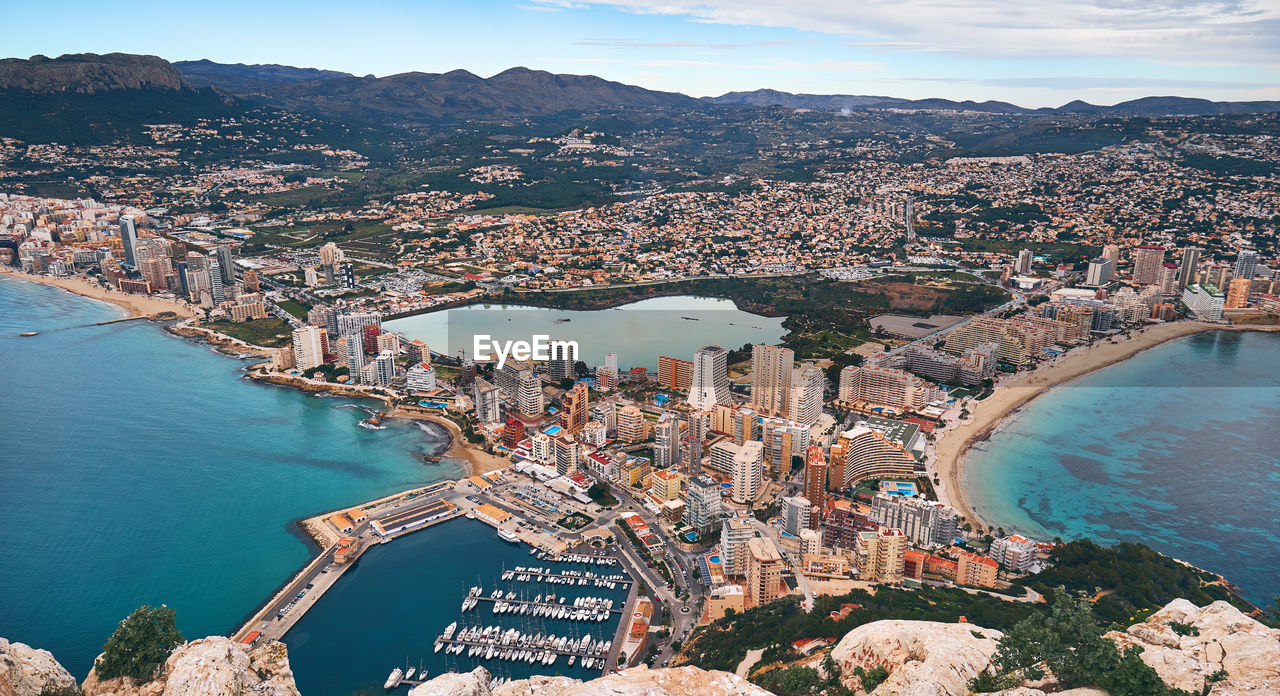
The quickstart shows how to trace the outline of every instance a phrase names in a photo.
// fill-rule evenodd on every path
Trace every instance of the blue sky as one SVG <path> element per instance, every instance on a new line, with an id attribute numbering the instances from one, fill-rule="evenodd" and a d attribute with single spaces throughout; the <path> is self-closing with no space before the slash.
<path id="1" fill-rule="evenodd" d="M 155 54 L 171 60 L 208 58 L 219 62 L 278 63 L 382 76 L 407 71 L 439 72 L 462 68 L 486 77 L 516 64 L 555 72 L 586 73 L 641 86 L 702 96 L 764 87 L 793 92 L 1005 100 L 1027 106 L 1056 106 L 1076 98 L 1104 105 L 1142 96 L 1171 94 L 1229 100 L 1280 99 L 1280 0 L 1019 0 L 795 0 L 788 2 L 757 0 L 566 0 L 464 1 L 282 2 L 231 0 L 202 4 L 164 2 L 61 0 L 7 3 L 0 54 L 15 57 L 113 51 Z"/>

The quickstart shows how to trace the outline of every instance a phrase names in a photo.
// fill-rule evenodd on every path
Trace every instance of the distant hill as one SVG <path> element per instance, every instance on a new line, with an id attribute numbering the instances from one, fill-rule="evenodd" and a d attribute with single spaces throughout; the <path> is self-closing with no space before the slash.
<path id="1" fill-rule="evenodd" d="M 1146 97 L 1109 106 L 1094 105 L 1077 100 L 1056 108 L 1031 109 L 1000 101 L 956 101 L 936 98 L 915 100 L 890 97 L 859 95 L 829 95 L 795 94 L 768 89 L 746 92 L 730 92 L 720 96 L 703 98 L 704 103 L 720 105 L 778 106 L 826 111 L 856 110 L 872 108 L 899 108 L 904 109 L 973 111 L 990 113 L 1029 114 L 1033 113 L 1108 116 L 1214 115 L 1221 114 L 1280 112 L 1280 101 L 1218 102 L 1202 99 L 1178 97 Z"/>
<path id="2" fill-rule="evenodd" d="M 538 117 L 567 112 L 660 108 L 703 108 L 700 101 L 682 94 L 655 91 L 585 75 L 565 75 L 516 67 L 486 79 L 461 69 L 442 74 L 411 72 L 382 77 L 360 77 L 327 71 L 311 80 L 301 70 L 274 66 L 231 66 L 201 61 L 180 64 L 188 79 L 199 85 L 203 79 L 222 89 L 301 112 L 345 120 L 409 126 L 465 119 Z M 285 78 L 271 84 L 261 82 L 272 74 Z"/>
<path id="3" fill-rule="evenodd" d="M 311 68 L 300 68 L 275 64 L 223 64 L 204 59 L 196 61 L 178 61 L 173 64 L 193 87 L 213 87 L 232 94 L 259 91 L 270 85 L 354 77 L 349 73 Z"/>
<path id="4" fill-rule="evenodd" d="M 27 59 L 8 58 L 0 60 L 0 90 L 16 90 L 40 94 L 65 93 L 93 94 L 112 90 L 131 89 L 192 90 L 191 86 L 170 62 L 155 56 L 114 53 L 102 55 L 87 53 L 65 55 L 52 59 L 40 54 Z"/>
<path id="5" fill-rule="evenodd" d="M 1076 101 L 1054 109 L 1030 109 L 998 101 L 911 100 L 885 96 L 795 94 L 773 90 L 728 93 L 717 97 L 696 99 L 683 94 L 651 90 L 590 75 L 555 74 L 517 66 L 486 79 L 461 69 L 443 73 L 410 72 L 379 78 L 326 70 L 278 65 L 221 64 L 206 60 L 172 63 L 154 56 L 115 53 L 0 60 L 0 134 L 32 141 L 103 142 L 126 134 L 136 139 L 142 123 L 189 122 L 200 117 L 216 117 L 261 104 L 337 121 L 395 126 L 430 126 L 465 120 L 536 118 L 564 114 L 682 109 L 703 110 L 718 106 L 802 108 L 828 112 L 880 108 L 975 111 L 1008 114 L 1079 114 L 1087 117 L 1227 114 L 1280 111 L 1280 102 L 1222 102 L 1176 97 L 1147 97 L 1107 107 Z"/>
<path id="6" fill-rule="evenodd" d="M 237 108 L 236 99 L 207 88 L 195 89 L 172 64 L 159 57 L 114 53 L 105 55 L 87 54 L 64 55 L 53 59 L 42 56 L 0 60 L 0 134 L 32 142 L 59 142 L 71 144 L 100 144 L 120 139 L 137 141 L 141 136 L 141 126 L 146 123 L 189 122 L 202 117 L 215 117 L 234 112 Z"/>

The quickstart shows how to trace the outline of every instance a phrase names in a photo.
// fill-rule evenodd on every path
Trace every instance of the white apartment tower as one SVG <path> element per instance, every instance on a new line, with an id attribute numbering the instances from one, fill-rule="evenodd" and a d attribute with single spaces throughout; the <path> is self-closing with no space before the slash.
<path id="1" fill-rule="evenodd" d="M 723 347 L 716 345 L 708 345 L 697 350 L 694 357 L 694 369 L 691 389 L 688 398 L 688 403 L 698 410 L 710 410 L 718 403 L 730 403 L 727 370 L 727 352 Z"/>

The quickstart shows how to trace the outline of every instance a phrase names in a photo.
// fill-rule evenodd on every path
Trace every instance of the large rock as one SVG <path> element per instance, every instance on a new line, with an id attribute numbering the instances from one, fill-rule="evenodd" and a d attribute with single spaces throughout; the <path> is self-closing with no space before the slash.
<path id="1" fill-rule="evenodd" d="M 1220 600 L 1202 608 L 1186 600 L 1176 599 L 1143 622 L 1132 626 L 1124 632 L 1114 632 L 1107 634 L 1122 647 L 1136 645 L 1143 647 L 1142 659 L 1157 671 L 1168 686 L 1196 693 L 1201 693 L 1207 676 L 1219 670 L 1226 670 L 1228 677 L 1214 686 L 1209 693 L 1216 696 L 1267 695 L 1280 694 L 1280 630 L 1268 628 L 1227 603 Z M 1195 628 L 1183 630 L 1184 635 L 1173 629 L 1174 622 Z"/>
<path id="2" fill-rule="evenodd" d="M 12 643 L 0 637 L 0 696 L 36 696 L 47 687 L 58 689 L 76 687 L 76 680 L 48 651 L 35 649 L 23 643 Z"/>
<path id="3" fill-rule="evenodd" d="M 289 664 L 285 646 L 277 642 L 269 642 L 251 650 L 224 637 L 210 637 L 187 643 L 180 647 L 166 660 L 157 679 L 140 685 L 126 677 L 101 681 L 92 670 L 82 687 L 85 696 L 299 696 Z"/>
<path id="4" fill-rule="evenodd" d="M 492 690 L 489 686 L 490 675 L 481 667 L 469 673 L 449 673 L 434 678 L 412 689 L 408 696 L 597 696 L 604 694 L 611 696 L 771 696 L 768 692 L 726 672 L 708 671 L 693 667 L 654 669 L 636 667 L 586 682 L 570 678 L 537 676 L 504 684 Z"/>
<path id="5" fill-rule="evenodd" d="M 990 667 L 999 639 L 1004 636 L 1001 632 L 968 624 L 952 624 L 918 621 L 888 620 L 862 625 L 846 634 L 832 651 L 832 657 L 839 666 L 848 686 L 856 687 L 853 670 L 860 666 L 865 672 L 882 665 L 889 673 L 889 678 L 872 692 L 876 696 L 964 696 L 969 693 L 968 681 Z"/>

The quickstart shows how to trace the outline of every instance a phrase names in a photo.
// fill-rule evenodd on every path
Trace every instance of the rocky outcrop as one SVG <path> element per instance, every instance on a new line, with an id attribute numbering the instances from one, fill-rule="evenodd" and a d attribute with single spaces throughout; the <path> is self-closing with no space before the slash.
<path id="1" fill-rule="evenodd" d="M 87 53 L 65 55 L 52 59 L 39 54 L 26 60 L 14 58 L 0 60 L 0 89 L 9 89 L 37 93 L 51 93 L 68 92 L 90 94 L 122 89 L 146 89 L 191 90 L 180 71 L 167 61 L 155 56 L 114 53 L 102 55 Z"/>
<path id="2" fill-rule="evenodd" d="M 644 667 L 636 667 L 586 682 L 564 677 L 534 677 L 507 683 L 491 689 L 489 673 L 482 668 L 463 674 L 452 673 L 439 676 L 415 687 L 409 692 L 410 696 L 597 696 L 604 693 L 613 696 L 770 696 L 768 692 L 726 672 L 708 671 L 693 667 L 668 668 L 651 670 Z"/>
<path id="3" fill-rule="evenodd" d="M 76 680 L 48 651 L 35 649 L 23 643 L 12 643 L 0 637 L 0 696 L 36 696 L 47 687 L 58 689 L 68 688 L 76 686 Z"/>
<path id="4" fill-rule="evenodd" d="M 1214 685 L 1209 693 L 1217 696 L 1272 695 L 1280 693 L 1280 630 L 1269 628 L 1244 614 L 1226 602 L 1218 601 L 1202 608 L 1182 598 L 1171 602 L 1144 622 L 1131 626 L 1124 632 L 1113 632 L 1107 635 L 1122 647 L 1136 645 L 1143 647 L 1142 659 L 1158 672 L 1168 686 L 1200 694 L 1208 676 L 1220 670 L 1226 670 L 1226 678 Z"/>
<path id="5" fill-rule="evenodd" d="M 839 666 L 848 686 L 855 687 L 857 680 L 852 676 L 856 667 L 868 671 L 880 665 L 889 672 L 889 677 L 872 692 L 875 696 L 964 696 L 969 693 L 968 681 L 990 667 L 999 639 L 1004 636 L 1001 632 L 968 624 L 951 624 L 934 622 L 890 620 L 865 624 L 846 634 L 833 649 L 831 656 Z"/>
<path id="6" fill-rule="evenodd" d="M 139 685 L 128 677 L 102 680 L 92 671 L 82 686 L 85 696 L 299 696 L 288 661 L 287 650 L 281 642 L 269 642 L 251 650 L 224 637 L 210 637 L 187 643 L 177 649 L 164 663 L 159 679 Z"/>

